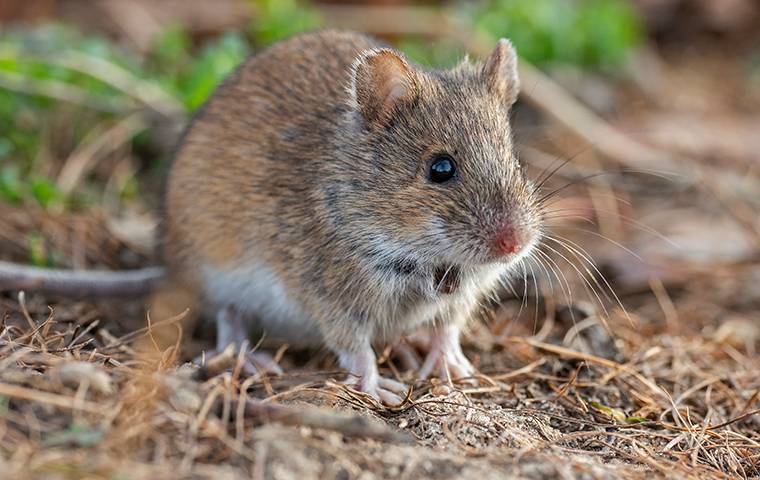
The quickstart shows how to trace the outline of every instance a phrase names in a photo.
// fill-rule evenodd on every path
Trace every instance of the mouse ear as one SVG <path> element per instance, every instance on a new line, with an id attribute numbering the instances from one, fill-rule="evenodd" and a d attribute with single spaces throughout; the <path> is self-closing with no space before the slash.
<path id="1" fill-rule="evenodd" d="M 502 97 L 509 107 L 516 101 L 519 91 L 519 81 L 517 67 L 518 62 L 516 51 L 511 42 L 506 39 L 500 39 L 493 51 L 482 67 L 482 74 L 487 86 L 491 92 Z"/>
<path id="2" fill-rule="evenodd" d="M 352 68 L 352 77 L 349 91 L 356 103 L 364 118 L 370 123 L 383 123 L 388 120 L 397 106 L 404 102 L 412 102 L 416 96 L 417 88 L 416 73 L 401 55 L 389 48 L 366 50 L 355 61 Z"/>

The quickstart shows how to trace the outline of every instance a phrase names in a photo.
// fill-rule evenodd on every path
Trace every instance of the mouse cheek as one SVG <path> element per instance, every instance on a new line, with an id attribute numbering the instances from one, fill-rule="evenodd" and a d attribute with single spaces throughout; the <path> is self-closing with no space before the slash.
<path id="1" fill-rule="evenodd" d="M 424 225 L 424 231 L 421 244 L 427 253 L 434 259 L 444 261 L 451 261 L 456 255 L 458 241 L 451 225 L 451 221 L 445 216 L 445 212 L 433 212 L 427 219 Z"/>
<path id="2" fill-rule="evenodd" d="M 409 188 L 398 192 L 387 199 L 380 208 L 379 218 L 373 220 L 378 222 L 380 227 L 389 230 L 399 238 L 408 241 L 416 241 L 424 237 L 428 232 L 428 226 L 434 213 L 423 193 L 416 189 Z"/>

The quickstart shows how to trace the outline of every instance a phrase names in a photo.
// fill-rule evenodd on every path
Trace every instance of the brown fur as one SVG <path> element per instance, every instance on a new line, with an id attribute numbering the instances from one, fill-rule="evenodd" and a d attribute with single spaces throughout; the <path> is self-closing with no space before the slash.
<path id="1" fill-rule="evenodd" d="M 494 282 L 479 284 L 480 268 L 504 260 L 494 257 L 489 243 L 505 224 L 513 225 L 524 245 L 533 244 L 540 234 L 538 205 L 513 153 L 508 114 L 517 92 L 511 45 L 501 42 L 485 67 L 464 62 L 450 71 L 425 71 L 406 62 L 400 54 L 379 48 L 376 40 L 351 32 L 326 31 L 296 36 L 252 57 L 216 92 L 189 130 L 174 162 L 167 188 L 165 254 L 172 276 L 219 309 L 201 272 L 207 265 L 223 272 L 249 264 L 263 265 L 281 282 L 294 306 L 317 325 L 327 344 L 337 352 L 362 348 L 361 338 L 397 334 L 414 326 L 408 321 L 422 304 L 436 304 L 436 322 L 463 321 L 477 304 L 473 297 L 491 292 Z M 441 265 L 456 265 L 463 284 L 475 292 L 448 305 L 445 294 L 436 292 L 432 281 Z M 449 152 L 457 162 L 458 178 L 450 184 L 432 184 L 426 176 L 432 154 Z"/>

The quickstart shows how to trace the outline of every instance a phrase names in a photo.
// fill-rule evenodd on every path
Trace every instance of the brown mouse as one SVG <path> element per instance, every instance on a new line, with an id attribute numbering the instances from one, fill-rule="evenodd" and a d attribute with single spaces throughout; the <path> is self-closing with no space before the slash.
<path id="1" fill-rule="evenodd" d="M 188 128 L 172 166 L 166 190 L 164 253 L 169 278 L 191 291 L 216 317 L 220 347 L 246 339 L 249 327 L 264 328 L 269 336 L 327 345 L 338 357 L 340 366 L 356 377 L 357 388 L 389 403 L 397 403 L 405 385 L 379 376 L 373 346 L 427 325 L 431 333 L 430 350 L 419 376 L 447 371 L 454 378 L 471 376 L 475 371 L 459 346 L 460 331 L 478 307 L 535 247 L 541 236 L 541 211 L 531 182 L 526 178 L 513 150 L 509 116 L 519 91 L 514 47 L 502 39 L 483 63 L 462 62 L 451 70 L 426 70 L 408 62 L 403 55 L 357 33 L 328 30 L 300 35 L 274 45 L 249 59 L 221 85 Z"/>

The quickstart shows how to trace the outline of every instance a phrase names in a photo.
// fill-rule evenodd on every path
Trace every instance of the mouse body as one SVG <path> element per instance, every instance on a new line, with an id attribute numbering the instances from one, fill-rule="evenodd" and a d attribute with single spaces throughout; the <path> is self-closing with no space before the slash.
<path id="1" fill-rule="evenodd" d="M 419 376 L 442 372 L 455 378 L 472 376 L 475 370 L 460 349 L 459 333 L 481 303 L 530 253 L 541 237 L 541 212 L 533 184 L 526 178 L 513 150 L 509 113 L 519 91 L 514 48 L 502 39 L 487 60 L 473 64 L 466 59 L 451 70 L 427 70 L 407 62 L 403 55 L 362 34 L 328 30 L 294 36 L 251 57 L 219 87 L 191 124 L 178 149 L 167 181 L 163 251 L 170 278 L 192 292 L 216 317 L 219 348 L 242 340 L 253 325 L 265 330 L 268 337 L 330 347 L 361 390 L 389 403 L 396 403 L 405 385 L 379 376 L 373 344 L 389 342 L 424 325 L 431 331 L 430 349 Z"/>

